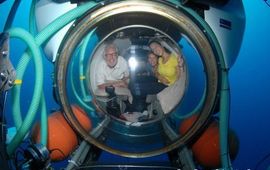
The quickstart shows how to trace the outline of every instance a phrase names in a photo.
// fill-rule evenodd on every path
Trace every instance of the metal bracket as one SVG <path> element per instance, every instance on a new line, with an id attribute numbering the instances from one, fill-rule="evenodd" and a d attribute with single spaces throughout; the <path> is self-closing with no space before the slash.
<path id="1" fill-rule="evenodd" d="M 13 87 L 16 76 L 16 72 L 14 68 L 9 59 L 9 34 L 7 33 L 1 33 L 0 36 L 0 92 L 6 91 Z"/>

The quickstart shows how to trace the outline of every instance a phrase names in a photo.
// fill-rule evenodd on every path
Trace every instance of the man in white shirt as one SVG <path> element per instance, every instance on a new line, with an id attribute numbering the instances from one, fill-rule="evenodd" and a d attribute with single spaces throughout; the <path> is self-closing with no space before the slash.
<path id="1" fill-rule="evenodd" d="M 126 88 L 128 87 L 129 73 L 128 64 L 126 60 L 122 57 L 118 56 L 118 52 L 117 47 L 113 44 L 109 44 L 105 47 L 104 51 L 104 55 L 103 56 L 104 60 L 101 61 L 97 69 L 98 69 L 96 73 L 96 80 L 98 89 L 103 90 L 107 86 L 112 86 L 116 88 L 117 87 Z"/>
<path id="2" fill-rule="evenodd" d="M 95 78 L 97 86 L 97 90 L 95 92 L 96 95 L 100 97 L 110 97 L 110 95 L 108 91 L 106 91 L 106 87 L 113 87 L 114 91 L 114 92 L 120 99 L 122 101 L 128 100 L 130 104 L 131 103 L 132 103 L 133 98 L 129 89 L 128 90 L 129 74 L 129 70 L 127 61 L 121 56 L 118 56 L 118 48 L 113 44 L 109 44 L 105 46 L 103 56 L 103 60 L 99 63 L 97 68 Z M 116 101 L 112 100 L 108 101 L 107 112 L 118 117 L 120 113 L 124 111 L 122 107 L 123 102 L 119 103 L 120 111 L 118 110 L 117 106 Z"/>

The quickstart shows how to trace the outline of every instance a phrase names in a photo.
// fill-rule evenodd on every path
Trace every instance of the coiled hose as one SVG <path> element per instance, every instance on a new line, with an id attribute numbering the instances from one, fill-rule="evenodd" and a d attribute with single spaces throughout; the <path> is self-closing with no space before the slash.
<path id="1" fill-rule="evenodd" d="M 27 32 L 21 30 L 23 29 L 18 29 L 14 28 L 10 30 L 11 35 L 15 37 L 16 36 L 21 37 L 24 41 L 24 39 L 29 39 L 26 43 L 32 51 L 38 50 L 38 48 L 58 31 L 66 25 L 78 17 L 82 15 L 87 11 L 98 4 L 94 2 L 88 2 L 83 5 L 69 11 L 56 19 L 41 31 L 35 38 L 32 43 L 33 37 Z M 41 97 L 43 80 L 40 75 L 40 77 L 36 76 L 34 95 L 25 119 L 22 124 L 19 97 L 20 99 L 20 86 L 16 86 L 14 90 L 15 96 L 16 96 L 13 101 L 13 116 L 15 119 L 15 123 L 16 127 L 20 127 L 17 132 L 15 136 L 7 147 L 7 151 L 9 156 L 12 154 L 21 142 L 31 126 L 36 112 L 38 108 Z M 22 77 L 30 60 L 30 53 L 28 49 L 23 55 L 18 65 L 17 70 L 18 74 L 19 74 L 18 78 Z M 38 67 L 42 68 L 42 62 L 35 65 L 37 71 Z M 42 71 L 36 73 L 39 75 L 43 74 L 43 68 Z M 16 31 L 19 30 L 20 34 Z M 36 54 L 32 55 L 36 57 Z"/>

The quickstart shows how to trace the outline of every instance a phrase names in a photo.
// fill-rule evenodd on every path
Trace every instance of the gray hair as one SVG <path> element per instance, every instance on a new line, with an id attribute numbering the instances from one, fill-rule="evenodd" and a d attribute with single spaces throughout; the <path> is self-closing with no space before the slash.
<path id="1" fill-rule="evenodd" d="M 105 56 L 106 51 L 108 51 L 110 49 L 114 49 L 118 55 L 118 50 L 117 46 L 113 43 L 110 43 L 106 45 L 104 49 L 103 56 L 104 58 Z"/>

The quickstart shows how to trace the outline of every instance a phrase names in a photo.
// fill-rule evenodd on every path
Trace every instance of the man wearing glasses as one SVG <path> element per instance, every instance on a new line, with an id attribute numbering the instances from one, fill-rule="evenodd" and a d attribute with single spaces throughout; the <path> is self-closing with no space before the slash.
<path id="1" fill-rule="evenodd" d="M 104 59 L 100 64 L 98 68 L 96 78 L 98 89 L 105 89 L 105 87 L 109 86 L 113 86 L 114 88 L 118 87 L 122 88 L 126 88 L 128 87 L 129 75 L 128 63 L 127 62 L 122 56 L 118 56 L 118 50 L 115 44 L 108 44 L 105 48 L 103 57 Z"/>

